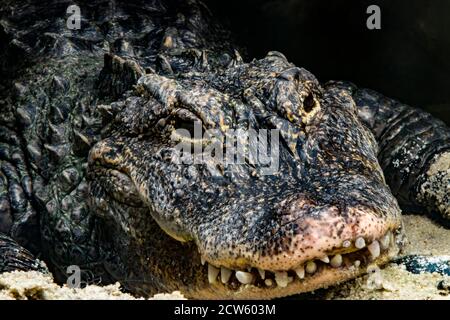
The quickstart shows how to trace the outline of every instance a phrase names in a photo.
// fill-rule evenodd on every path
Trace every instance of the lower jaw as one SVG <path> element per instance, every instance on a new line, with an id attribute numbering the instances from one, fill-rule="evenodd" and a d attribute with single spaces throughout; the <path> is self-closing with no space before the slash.
<path id="1" fill-rule="evenodd" d="M 401 241 L 395 241 L 392 245 L 381 253 L 376 259 L 359 260 L 359 266 L 352 262 L 344 263 L 340 267 L 336 268 L 326 264 L 320 264 L 314 274 L 309 275 L 302 279 L 299 279 L 292 275 L 292 280 L 284 287 L 277 286 L 273 280 L 274 284 L 270 286 L 257 284 L 235 285 L 231 283 L 224 284 L 219 281 L 212 283 L 208 283 L 201 289 L 184 293 L 187 298 L 202 299 L 267 299 L 278 298 L 308 292 L 338 284 L 350 280 L 367 273 L 372 266 L 382 266 L 397 256 L 401 248 Z"/>

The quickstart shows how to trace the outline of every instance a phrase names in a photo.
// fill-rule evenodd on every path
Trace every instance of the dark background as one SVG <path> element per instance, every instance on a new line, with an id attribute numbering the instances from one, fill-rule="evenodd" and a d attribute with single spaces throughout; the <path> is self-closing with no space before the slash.
<path id="1" fill-rule="evenodd" d="M 247 48 L 249 57 L 261 58 L 269 51 L 276 50 L 285 54 L 290 61 L 309 70 L 322 81 L 334 79 L 352 81 L 363 87 L 368 87 L 409 104 L 423 108 L 450 124 L 450 0 L 380 0 L 376 1 L 356 0 L 230 0 L 226 1 L 206 0 L 211 9 L 233 33 L 237 41 Z M 365 11 L 370 4 L 375 4 L 381 7 L 381 30 L 367 30 L 366 21 L 369 16 Z"/>

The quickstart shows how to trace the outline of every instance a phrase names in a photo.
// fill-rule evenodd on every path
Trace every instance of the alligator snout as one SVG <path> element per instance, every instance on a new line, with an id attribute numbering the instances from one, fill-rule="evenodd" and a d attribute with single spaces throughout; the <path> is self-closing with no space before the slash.
<path id="1" fill-rule="evenodd" d="M 399 228 L 399 219 L 385 219 L 371 208 L 363 207 L 353 207 L 345 209 L 345 214 L 337 206 L 325 206 L 312 209 L 302 201 L 299 205 L 304 207 L 296 209 L 295 213 L 298 217 L 294 218 L 290 215 L 281 218 L 275 214 L 273 222 L 265 221 L 265 225 L 248 226 L 246 229 L 254 228 L 259 230 L 248 230 L 247 234 L 254 234 L 247 236 L 247 243 L 237 244 L 232 241 L 224 245 L 217 244 L 216 249 L 220 246 L 219 250 L 212 250 L 206 245 L 204 258 L 209 261 L 235 269 L 240 268 L 256 267 L 268 270 L 291 270 L 310 261 L 324 259 L 328 256 L 356 249 L 362 249 L 374 242 L 380 241 L 383 237 Z M 394 217 L 399 216 L 399 212 L 394 207 L 390 213 Z M 373 258 L 379 257 L 375 250 Z M 260 232 L 265 229 L 265 234 Z M 273 225 L 269 229 L 267 225 Z M 247 230 L 241 230 L 242 234 Z"/>
<path id="2" fill-rule="evenodd" d="M 286 197 L 270 209 L 270 197 L 264 201 L 262 207 L 257 202 L 250 207 L 255 208 L 240 215 L 223 220 L 219 217 L 208 225 L 199 229 L 198 244 L 202 260 L 208 263 L 208 279 L 210 283 L 221 282 L 226 285 L 232 279 L 241 284 L 256 284 L 263 288 L 284 287 L 296 280 L 300 286 L 305 279 L 316 277 L 320 278 L 327 277 L 328 272 L 344 271 L 351 272 L 385 259 L 398 251 L 397 236 L 400 231 L 400 210 L 396 202 L 386 197 L 384 206 L 374 205 L 370 207 L 347 197 L 353 205 L 326 204 L 308 198 L 305 194 Z M 232 224 L 230 219 L 237 219 Z"/>

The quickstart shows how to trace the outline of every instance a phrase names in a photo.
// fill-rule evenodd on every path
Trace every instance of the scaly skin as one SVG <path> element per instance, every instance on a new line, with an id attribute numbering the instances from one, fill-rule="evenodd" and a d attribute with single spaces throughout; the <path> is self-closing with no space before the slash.
<path id="1" fill-rule="evenodd" d="M 228 34 L 214 22 L 204 5 L 196 1 L 158 1 L 116 2 L 114 10 L 106 10 L 109 1 L 79 3 L 84 18 L 81 31 L 70 31 L 65 28 L 64 12 L 69 2 L 30 2 L 24 4 L 7 3 L 1 6 L 0 35 L 2 42 L 2 111 L 0 121 L 0 231 L 9 236 L 6 247 L 0 246 L 0 272 L 15 258 L 32 267 L 38 262 L 2 254 L 18 244 L 41 256 L 58 281 L 65 281 L 67 265 L 78 265 L 106 283 L 118 280 L 128 291 L 144 296 L 177 290 L 193 298 L 273 298 L 312 290 L 353 278 L 364 272 L 369 264 L 384 264 L 398 254 L 402 244 L 401 211 L 398 203 L 445 213 L 449 198 L 437 198 L 421 191 L 428 182 L 440 194 L 446 194 L 445 184 L 426 177 L 447 170 L 444 165 L 432 170 L 450 145 L 450 130 L 427 114 L 351 84 L 332 82 L 322 86 L 311 73 L 290 63 L 281 53 L 271 52 L 263 59 L 244 62 Z M 262 168 L 245 161 L 230 168 L 211 160 L 204 164 L 179 164 L 174 161 L 177 141 L 172 140 L 174 129 L 190 130 L 195 120 L 205 129 L 215 129 L 222 138 L 232 135 L 231 129 L 280 129 L 279 170 L 270 175 L 263 174 Z M 252 281 L 249 285 L 240 284 L 241 275 Z M 243 271 L 227 279 L 231 269 Z M 198 145 L 199 141 L 188 140 L 189 145 Z M 418 159 L 404 151 L 413 150 Z M 265 275 L 259 275 L 257 269 L 266 270 Z M 414 148 L 419 138 L 423 145 Z M 215 267 L 222 268 L 220 276 Z"/>

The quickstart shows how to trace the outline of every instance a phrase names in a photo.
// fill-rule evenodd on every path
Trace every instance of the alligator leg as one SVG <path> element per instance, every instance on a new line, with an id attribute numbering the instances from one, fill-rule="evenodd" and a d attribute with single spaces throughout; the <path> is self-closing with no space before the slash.
<path id="1" fill-rule="evenodd" d="M 386 181 L 402 207 L 406 212 L 416 212 L 424 208 L 434 215 L 438 215 L 446 224 L 450 222 L 450 129 L 446 124 L 420 109 L 411 107 L 384 96 L 372 90 L 358 88 L 352 84 L 340 82 L 331 82 L 326 85 L 350 91 L 359 110 L 359 116 L 367 126 L 371 129 L 379 144 L 378 158 L 385 175 Z"/>
<path id="2" fill-rule="evenodd" d="M 1 126 L 0 129 L 0 273 L 16 270 L 32 270 L 48 272 L 47 268 L 28 251 L 25 247 L 36 253 L 39 252 L 39 245 L 40 241 L 39 232 L 38 219 L 36 211 L 32 206 L 31 187 L 31 181 L 22 149 L 20 147 L 20 138 L 14 131 L 5 126 Z"/>

